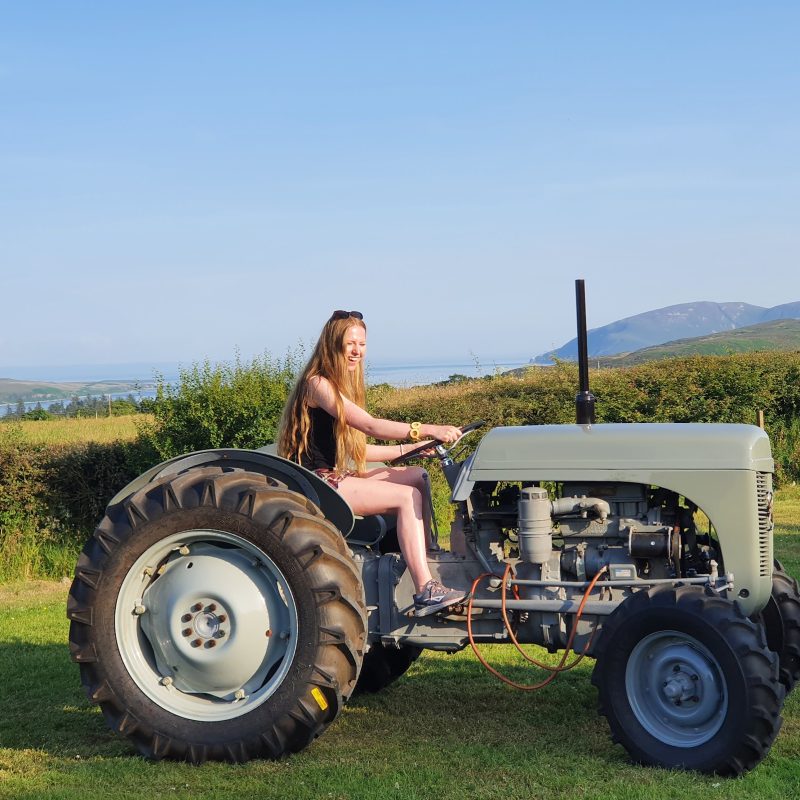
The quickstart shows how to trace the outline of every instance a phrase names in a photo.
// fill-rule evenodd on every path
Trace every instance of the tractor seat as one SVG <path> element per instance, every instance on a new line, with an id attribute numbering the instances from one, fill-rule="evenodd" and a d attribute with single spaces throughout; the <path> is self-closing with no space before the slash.
<path id="1" fill-rule="evenodd" d="M 366 546 L 375 546 L 382 540 L 390 527 L 394 527 L 394 516 L 371 515 L 366 517 L 354 515 L 355 521 L 352 529 L 345 537 L 348 543 Z M 258 450 L 271 455 L 277 455 L 277 443 L 271 443 Z M 370 467 L 377 467 L 386 465 L 374 463 L 366 465 Z M 316 476 L 310 476 L 315 481 L 321 480 Z"/>

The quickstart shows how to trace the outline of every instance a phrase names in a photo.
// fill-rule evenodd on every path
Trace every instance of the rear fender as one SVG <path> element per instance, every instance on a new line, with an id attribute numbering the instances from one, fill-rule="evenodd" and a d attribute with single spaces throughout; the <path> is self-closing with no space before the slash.
<path id="1" fill-rule="evenodd" d="M 166 476 L 177 474 L 196 467 L 217 466 L 224 468 L 239 468 L 265 475 L 283 483 L 291 490 L 303 495 L 320 508 L 327 519 L 346 537 L 354 525 L 354 514 L 340 494 L 312 472 L 291 461 L 266 451 L 267 447 L 256 450 L 221 448 L 195 452 L 175 457 L 152 468 L 135 479 L 114 496 L 108 506 L 119 503 L 151 482 Z"/>

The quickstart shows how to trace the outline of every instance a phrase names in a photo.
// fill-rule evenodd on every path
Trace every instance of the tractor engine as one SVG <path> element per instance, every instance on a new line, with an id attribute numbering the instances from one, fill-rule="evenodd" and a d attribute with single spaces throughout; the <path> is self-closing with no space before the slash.
<path id="1" fill-rule="evenodd" d="M 636 484 L 564 484 L 560 498 L 551 501 L 545 489 L 536 487 L 522 489 L 518 502 L 519 513 L 518 544 L 520 560 L 534 564 L 551 564 L 554 543 L 559 553 L 560 574 L 570 580 L 584 580 L 593 578 L 603 566 L 607 567 L 610 580 L 634 580 L 638 577 L 646 578 L 693 577 L 711 572 L 710 562 L 717 556 L 706 533 L 699 540 L 694 518 L 697 508 L 672 492 Z"/>
<path id="2" fill-rule="evenodd" d="M 586 584 L 604 568 L 608 571 L 600 592 L 593 595 L 578 629 L 574 645 L 579 650 L 595 626 L 594 613 L 606 614 L 641 585 L 645 586 L 656 580 L 717 575 L 718 551 L 709 532 L 699 533 L 695 522 L 696 506 L 673 491 L 634 483 L 567 482 L 526 485 L 478 484 L 472 494 L 472 531 L 479 549 L 493 554 L 500 563 L 507 559 L 515 563 L 517 600 L 552 600 L 553 613 L 526 610 L 518 615 L 521 632 L 553 650 L 564 646 L 568 633 L 567 616 L 583 595 Z"/>

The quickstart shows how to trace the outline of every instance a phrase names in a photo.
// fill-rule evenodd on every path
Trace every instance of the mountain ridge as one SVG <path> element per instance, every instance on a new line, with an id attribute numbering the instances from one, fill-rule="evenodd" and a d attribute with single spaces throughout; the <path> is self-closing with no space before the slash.
<path id="1" fill-rule="evenodd" d="M 729 355 L 735 353 L 757 352 L 800 351 L 800 319 L 787 319 L 781 318 L 704 336 L 675 340 L 628 353 L 591 359 L 591 366 L 608 367 L 622 367 L 631 366 L 649 361 L 696 355 Z"/>
<path id="2" fill-rule="evenodd" d="M 707 301 L 677 304 L 630 316 L 588 331 L 587 336 L 589 358 L 597 358 L 635 352 L 642 349 L 680 340 L 701 337 L 781 319 L 800 319 L 800 301 L 795 301 L 768 308 L 741 302 L 718 303 Z M 556 360 L 577 360 L 577 339 L 573 338 L 556 350 L 546 351 L 531 360 L 536 364 L 548 364 Z"/>

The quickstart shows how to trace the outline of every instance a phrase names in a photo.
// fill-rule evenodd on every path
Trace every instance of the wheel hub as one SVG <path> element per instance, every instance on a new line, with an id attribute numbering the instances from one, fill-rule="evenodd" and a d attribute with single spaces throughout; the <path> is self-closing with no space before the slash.
<path id="1" fill-rule="evenodd" d="M 728 704 L 727 692 L 717 660 L 704 645 L 689 635 L 675 631 L 660 631 L 643 638 L 633 650 L 627 664 L 625 680 L 628 698 L 634 714 L 645 729 L 659 740 L 676 747 L 695 747 L 711 739 L 723 724 Z"/>
<path id="2" fill-rule="evenodd" d="M 207 598 L 203 598 L 195 602 L 191 606 L 180 618 L 180 624 L 185 626 L 181 631 L 183 638 L 192 637 L 192 646 L 199 646 L 203 644 L 207 647 L 216 645 L 221 639 L 230 634 L 230 615 L 225 608 Z"/>

